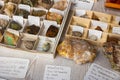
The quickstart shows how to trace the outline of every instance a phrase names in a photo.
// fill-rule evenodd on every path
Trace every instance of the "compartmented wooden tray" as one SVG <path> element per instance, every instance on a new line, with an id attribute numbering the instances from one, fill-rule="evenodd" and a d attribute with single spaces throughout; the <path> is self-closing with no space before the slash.
<path id="1" fill-rule="evenodd" d="M 109 38 L 108 38 L 109 36 L 113 37 L 116 36 L 120 36 L 120 17 L 118 16 L 102 13 L 101 12 L 89 11 L 79 9 L 75 9 L 73 12 L 73 14 L 70 21 L 68 28 L 66 32 L 66 36 L 69 36 L 77 38 L 84 39 L 90 42 L 95 45 L 99 46 L 103 46 L 103 43 L 107 42 Z M 119 38 L 118 40 L 120 40 Z"/>
<path id="2" fill-rule="evenodd" d="M 11 48 L 17 49 L 24 50 L 37 53 L 48 53 L 53 55 L 53 57 L 55 56 L 56 48 L 60 39 L 62 33 L 67 17 L 68 13 L 70 9 L 71 4 L 71 0 L 56 0 L 52 1 L 48 0 L 34 0 L 36 1 L 31 0 L 31 4 L 25 2 L 25 0 L 13 0 L 10 2 L 11 0 L 1 0 L 0 3 L 1 8 L 0 9 L 0 41 L 2 46 L 5 46 Z M 35 2 L 37 1 L 42 1 L 40 2 Z"/>

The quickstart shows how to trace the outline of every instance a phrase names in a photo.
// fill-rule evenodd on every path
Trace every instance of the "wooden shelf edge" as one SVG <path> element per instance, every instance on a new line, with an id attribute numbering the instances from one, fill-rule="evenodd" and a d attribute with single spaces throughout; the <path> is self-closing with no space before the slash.
<path id="1" fill-rule="evenodd" d="M 120 4 L 110 3 L 105 3 L 106 8 L 107 7 L 120 9 Z"/>

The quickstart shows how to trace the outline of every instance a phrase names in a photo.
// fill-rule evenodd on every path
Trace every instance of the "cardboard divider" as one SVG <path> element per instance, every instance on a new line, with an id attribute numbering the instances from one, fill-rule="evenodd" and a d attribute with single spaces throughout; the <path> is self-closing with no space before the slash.
<path id="1" fill-rule="evenodd" d="M 114 24 L 120 25 L 120 16 L 117 16 L 113 15 L 112 18 L 111 23 Z"/>
<path id="2" fill-rule="evenodd" d="M 116 34 L 109 33 L 107 37 L 107 42 L 113 41 L 117 42 L 120 41 L 120 35 L 116 35 Z"/>
<path id="3" fill-rule="evenodd" d="M 112 16 L 108 14 L 99 12 L 95 12 L 94 10 L 93 14 L 92 19 L 104 22 L 110 23 L 111 21 Z"/>
<path id="4" fill-rule="evenodd" d="M 73 16 L 71 21 L 70 22 L 71 25 L 76 25 L 81 26 L 85 28 L 89 28 L 90 24 L 90 20 L 88 19 L 78 17 L 74 16 Z"/>
<path id="5" fill-rule="evenodd" d="M 107 41 L 105 42 L 111 42 L 112 44 L 112 42 L 117 44 L 120 45 L 120 35 L 116 34 L 109 33 L 107 37 Z M 113 44 L 113 46 L 114 46 L 114 45 Z"/>
<path id="6" fill-rule="evenodd" d="M 109 33 L 116 34 L 120 34 L 120 25 L 112 24 L 110 24 L 110 26 Z"/>

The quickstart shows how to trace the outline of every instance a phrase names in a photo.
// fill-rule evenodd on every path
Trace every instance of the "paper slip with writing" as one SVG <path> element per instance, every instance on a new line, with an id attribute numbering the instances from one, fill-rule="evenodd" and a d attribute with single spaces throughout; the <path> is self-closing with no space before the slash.
<path id="1" fill-rule="evenodd" d="M 93 63 L 89 69 L 85 77 L 84 76 L 84 80 L 120 80 L 120 75 L 105 68 L 97 64 Z"/>
<path id="2" fill-rule="evenodd" d="M 2 77 L 6 77 L 19 78 L 25 78 L 27 70 L 28 70 L 29 60 L 27 59 L 14 58 L 4 57 L 0 57 L 0 76 Z"/>
<path id="3" fill-rule="evenodd" d="M 87 10 L 91 10 L 93 6 L 94 2 L 94 0 L 75 0 L 75 6 L 73 7 L 78 8 Z"/>
<path id="4" fill-rule="evenodd" d="M 50 65 L 46 65 L 44 76 L 44 79 L 42 80 L 70 80 L 70 78 L 71 68 L 62 66 L 56 66 Z"/>
<path id="5" fill-rule="evenodd" d="M 120 34 L 120 27 L 113 27 L 112 32 L 112 33 L 119 34 Z"/>

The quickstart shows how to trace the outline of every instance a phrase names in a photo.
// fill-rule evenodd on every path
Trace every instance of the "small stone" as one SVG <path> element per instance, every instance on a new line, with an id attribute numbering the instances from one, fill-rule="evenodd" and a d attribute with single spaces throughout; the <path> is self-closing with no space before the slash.
<path id="1" fill-rule="evenodd" d="M 18 10 L 16 14 L 20 16 L 23 16 L 24 18 L 28 18 L 28 17 L 30 14 L 31 13 L 26 10 L 22 9 L 21 9 L 19 10 Z"/>
<path id="2" fill-rule="evenodd" d="M 0 19 L 0 28 L 1 26 L 4 30 L 7 26 L 8 24 L 8 21 L 3 19 Z"/>
<path id="3" fill-rule="evenodd" d="M 48 28 L 46 35 L 48 37 L 56 37 L 58 33 L 59 30 L 56 26 L 52 25 Z"/>
<path id="4" fill-rule="evenodd" d="M 32 15 L 35 16 L 42 16 L 46 15 L 46 11 L 42 10 L 38 10 L 38 11 L 33 10 Z"/>
<path id="5" fill-rule="evenodd" d="M 52 3 L 51 0 L 42 0 L 43 3 L 50 4 Z"/>
<path id="6" fill-rule="evenodd" d="M 17 30 L 21 30 L 22 28 L 22 26 L 18 23 L 14 21 L 11 22 L 9 27 L 12 29 Z"/>
<path id="7" fill-rule="evenodd" d="M 98 26 L 94 29 L 96 30 L 103 31 L 100 26 Z"/>
<path id="8" fill-rule="evenodd" d="M 35 25 L 30 25 L 32 26 L 27 26 L 25 32 L 31 34 L 37 35 L 39 33 L 40 27 Z"/>
<path id="9" fill-rule="evenodd" d="M 97 36 L 96 35 L 92 35 L 88 37 L 90 38 L 89 39 L 96 41 L 97 40 Z"/>
<path id="10" fill-rule="evenodd" d="M 72 34 L 72 36 L 82 37 L 82 33 L 78 31 L 73 31 Z"/>
<path id="11" fill-rule="evenodd" d="M 50 47 L 50 43 L 46 42 L 42 45 L 42 50 L 46 52 L 49 51 Z"/>
<path id="12" fill-rule="evenodd" d="M 23 41 L 23 43 L 25 47 L 26 48 L 30 50 L 32 50 L 32 49 L 34 45 L 34 41 Z"/>

